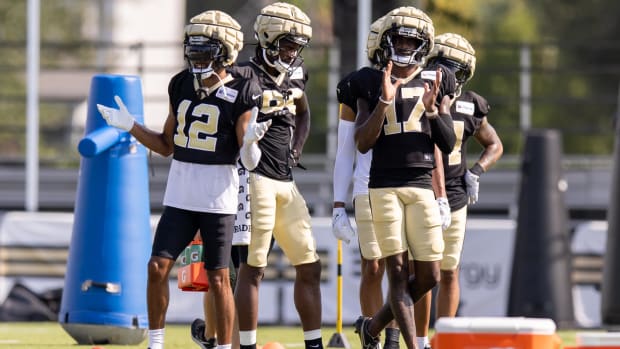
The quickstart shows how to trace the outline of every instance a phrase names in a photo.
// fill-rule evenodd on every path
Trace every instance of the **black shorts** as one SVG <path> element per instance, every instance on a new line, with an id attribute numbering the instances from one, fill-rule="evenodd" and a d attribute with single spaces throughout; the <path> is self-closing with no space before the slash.
<path id="1" fill-rule="evenodd" d="M 233 230 L 235 218 L 235 214 L 221 214 L 191 211 L 165 206 L 157 227 L 153 244 L 151 255 L 176 260 L 180 254 L 193 239 L 199 228 L 203 243 L 203 258 L 206 270 L 212 270 L 228 268 L 230 260 Z"/>

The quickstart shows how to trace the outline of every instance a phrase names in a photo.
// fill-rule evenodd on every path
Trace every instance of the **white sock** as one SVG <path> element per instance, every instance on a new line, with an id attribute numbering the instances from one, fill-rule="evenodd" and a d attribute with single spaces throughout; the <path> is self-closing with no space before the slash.
<path id="1" fill-rule="evenodd" d="M 304 340 L 312 340 L 321 338 L 321 330 L 319 329 L 315 330 L 305 331 L 304 334 Z"/>
<path id="2" fill-rule="evenodd" d="M 429 341 L 428 336 L 423 336 L 425 337 L 416 337 L 417 344 L 418 348 L 422 349 L 429 345 Z"/>
<path id="3" fill-rule="evenodd" d="M 217 347 L 217 349 L 231 349 L 232 345 L 233 344 L 224 344 L 222 345 L 218 344 Z"/>
<path id="4" fill-rule="evenodd" d="M 252 345 L 256 344 L 257 331 L 256 330 L 253 330 L 249 331 L 239 331 L 239 333 L 240 345 Z"/>
<path id="5" fill-rule="evenodd" d="M 164 335 L 165 329 L 163 328 L 161 329 L 149 330 L 148 332 L 149 344 L 149 348 L 152 349 L 164 349 Z"/>

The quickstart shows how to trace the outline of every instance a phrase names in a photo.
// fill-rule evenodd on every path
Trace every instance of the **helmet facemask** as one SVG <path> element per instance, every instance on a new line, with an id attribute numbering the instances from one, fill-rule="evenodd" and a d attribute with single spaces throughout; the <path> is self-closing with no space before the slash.
<path id="1" fill-rule="evenodd" d="M 424 57 L 428 54 L 429 48 L 427 36 L 423 33 L 418 32 L 417 28 L 405 27 L 399 27 L 384 34 L 384 41 L 382 45 L 387 59 L 392 60 L 395 65 L 403 67 L 411 65 L 418 65 L 422 64 Z M 402 47 L 401 43 L 407 40 L 416 42 L 414 45 L 408 45 L 413 47 Z"/>
<path id="2" fill-rule="evenodd" d="M 281 74 L 287 73 L 291 74 L 295 69 L 303 64 L 303 59 L 301 55 L 302 50 L 308 45 L 309 39 L 303 36 L 293 35 L 283 35 L 277 39 L 266 48 L 262 48 L 263 58 L 266 64 L 275 69 Z M 284 60 L 281 58 L 284 56 Z"/>
<path id="3" fill-rule="evenodd" d="M 452 33 L 445 33 L 435 37 L 435 44 L 432 50 L 428 55 L 426 59 L 431 63 L 437 63 L 445 66 L 454 72 L 457 84 L 457 96 L 459 96 L 463 85 L 469 81 L 474 75 L 476 64 L 475 50 L 467 40 L 460 35 Z"/>
<path id="4" fill-rule="evenodd" d="M 443 65 L 451 69 L 454 73 L 456 80 L 457 84 L 463 85 L 473 76 L 472 71 L 470 66 L 449 58 L 443 58 L 439 57 L 439 62 Z"/>
<path id="5" fill-rule="evenodd" d="M 433 57 L 429 62 L 429 64 L 436 63 L 444 66 L 449 69 L 454 73 L 456 81 L 456 87 L 455 96 L 458 97 L 461 95 L 462 89 L 464 85 L 473 75 L 472 71 L 471 66 L 450 58 L 440 54 L 438 57 Z"/>
<path id="6" fill-rule="evenodd" d="M 189 71 L 196 76 L 198 81 L 209 78 L 215 71 L 217 69 L 223 67 L 223 63 L 227 56 L 225 48 L 221 42 L 201 35 L 191 35 L 186 38 L 184 49 L 184 55 L 188 63 Z"/>

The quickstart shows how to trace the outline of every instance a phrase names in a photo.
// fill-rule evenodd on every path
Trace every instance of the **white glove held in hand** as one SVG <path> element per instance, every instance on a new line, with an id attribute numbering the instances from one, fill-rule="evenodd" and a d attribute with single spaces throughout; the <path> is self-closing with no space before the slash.
<path id="1" fill-rule="evenodd" d="M 479 185 L 479 176 L 475 174 L 468 170 L 467 170 L 464 176 L 468 198 L 468 204 L 474 204 L 478 201 Z"/>
<path id="2" fill-rule="evenodd" d="M 257 167 L 262 155 L 262 153 L 257 143 L 265 134 L 271 124 L 272 120 L 258 123 L 256 122 L 259 111 L 257 107 L 253 107 L 251 111 L 251 115 L 246 128 L 243 140 L 243 144 L 240 150 L 240 155 L 241 161 L 246 168 L 251 171 Z"/>
<path id="3" fill-rule="evenodd" d="M 244 136 L 244 143 L 253 143 L 257 142 L 262 139 L 272 122 L 271 119 L 264 122 L 257 122 L 258 111 L 258 107 L 253 107 L 251 117 L 247 125 Z"/>
<path id="4" fill-rule="evenodd" d="M 100 113 L 107 123 L 108 125 L 119 128 L 126 131 L 130 131 L 134 124 L 135 120 L 133 116 L 128 112 L 127 108 L 119 96 L 115 95 L 114 98 L 116 102 L 120 109 L 116 109 L 99 104 L 96 105 Z"/>
<path id="5" fill-rule="evenodd" d="M 444 231 L 446 230 L 450 227 L 451 223 L 451 212 L 449 204 L 448 199 L 444 197 L 438 197 L 437 201 L 439 208 L 442 224 L 442 230 Z"/>
<path id="6" fill-rule="evenodd" d="M 332 225 L 332 231 L 334 236 L 338 239 L 343 241 L 348 244 L 355 235 L 355 231 L 352 227 L 344 207 L 333 208 Z"/>

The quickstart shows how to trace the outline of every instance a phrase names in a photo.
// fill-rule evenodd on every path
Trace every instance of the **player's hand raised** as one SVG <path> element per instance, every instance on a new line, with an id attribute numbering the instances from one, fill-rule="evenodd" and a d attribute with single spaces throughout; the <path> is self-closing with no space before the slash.
<path id="1" fill-rule="evenodd" d="M 430 84 L 426 82 L 424 86 L 425 91 L 422 99 L 426 112 L 431 114 L 435 114 L 439 111 L 435 105 L 436 100 L 439 93 L 439 87 L 441 83 L 442 79 L 442 72 L 440 68 L 437 68 L 435 76 L 435 80 L 434 84 Z"/>
<path id="2" fill-rule="evenodd" d="M 99 104 L 96 105 L 100 113 L 105 120 L 108 125 L 127 131 L 130 131 L 134 124 L 135 119 L 129 112 L 122 99 L 117 95 L 115 95 L 114 98 L 120 109 L 116 109 Z"/>
<path id="3" fill-rule="evenodd" d="M 258 111 L 258 107 L 253 107 L 251 116 L 246 128 L 244 136 L 244 143 L 252 143 L 257 142 L 264 137 L 265 134 L 272 123 L 272 119 L 262 122 L 257 122 Z"/>
<path id="4" fill-rule="evenodd" d="M 392 83 L 392 73 L 391 75 L 393 65 L 393 61 L 388 61 L 386 68 L 384 70 L 383 75 L 382 92 L 379 100 L 383 103 L 388 105 L 392 103 L 396 95 L 396 92 L 399 86 L 401 85 L 402 81 L 401 79 L 396 79 L 396 81 Z"/>

